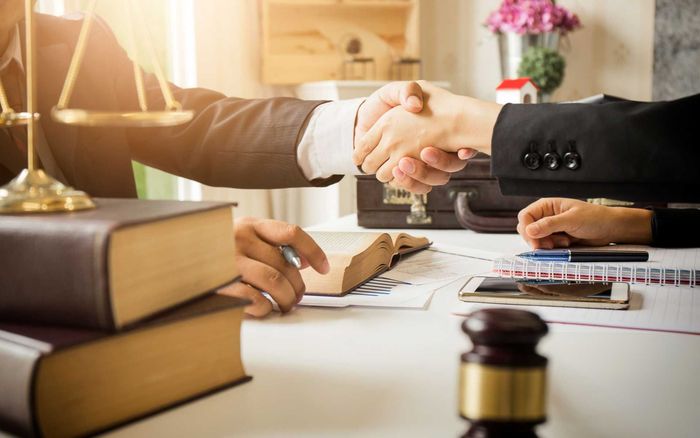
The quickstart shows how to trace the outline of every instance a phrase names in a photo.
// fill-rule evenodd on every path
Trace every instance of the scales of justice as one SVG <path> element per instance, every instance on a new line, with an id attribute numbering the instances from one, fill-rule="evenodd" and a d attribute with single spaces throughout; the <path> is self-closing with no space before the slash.
<path id="1" fill-rule="evenodd" d="M 67 212 L 95 208 L 95 204 L 88 194 L 65 185 L 39 168 L 35 145 L 37 125 L 41 116 L 36 112 L 35 27 L 33 0 L 25 0 L 26 59 L 24 60 L 27 86 L 26 112 L 16 112 L 9 104 L 1 79 L 0 84 L 0 130 L 16 126 L 27 126 L 27 167 L 14 179 L 0 189 L 0 214 Z M 134 0 L 124 1 L 129 27 L 129 42 L 132 53 L 134 74 L 139 105 L 139 111 L 126 112 L 91 111 L 69 108 L 70 100 L 83 60 L 91 27 L 94 21 L 96 0 L 91 0 L 88 6 L 59 99 L 51 114 L 55 121 L 69 125 L 95 127 L 164 127 L 188 123 L 193 118 L 193 112 L 184 110 L 174 98 L 160 65 L 150 38 L 143 38 L 156 77 L 166 104 L 164 110 L 148 110 L 142 70 L 136 62 L 136 33 L 133 25 L 134 21 L 142 30 L 147 31 L 146 23 Z"/>

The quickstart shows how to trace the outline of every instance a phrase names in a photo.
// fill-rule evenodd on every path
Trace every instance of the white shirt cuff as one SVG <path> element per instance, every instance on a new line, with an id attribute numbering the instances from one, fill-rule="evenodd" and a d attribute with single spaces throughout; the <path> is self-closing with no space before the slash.
<path id="1" fill-rule="evenodd" d="M 350 175 L 361 174 L 352 161 L 355 122 L 359 106 L 364 102 L 363 98 L 323 103 L 313 110 L 297 149 L 297 161 L 305 177 L 309 180 L 326 178 L 336 175 Z"/>

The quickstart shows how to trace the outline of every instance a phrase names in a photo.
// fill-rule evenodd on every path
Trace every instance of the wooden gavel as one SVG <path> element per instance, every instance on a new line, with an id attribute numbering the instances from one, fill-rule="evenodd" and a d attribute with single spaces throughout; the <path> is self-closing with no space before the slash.
<path id="1" fill-rule="evenodd" d="M 463 437 L 495 438 L 506 437 L 512 438 L 536 437 L 535 426 L 546 421 L 546 375 L 547 359 L 536 352 L 536 344 L 548 331 L 547 326 L 538 315 L 526 311 L 510 309 L 486 309 L 472 313 L 463 323 L 462 328 L 472 341 L 473 349 L 461 356 L 460 385 L 460 415 L 470 422 L 470 427 Z"/>

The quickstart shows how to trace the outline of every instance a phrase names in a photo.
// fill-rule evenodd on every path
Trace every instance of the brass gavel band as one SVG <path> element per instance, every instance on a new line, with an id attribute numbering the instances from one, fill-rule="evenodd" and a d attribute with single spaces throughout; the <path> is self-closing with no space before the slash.
<path id="1" fill-rule="evenodd" d="M 531 421 L 544 420 L 546 415 L 545 408 L 545 368 L 516 368 L 500 367 L 471 363 L 463 363 L 460 372 L 460 412 L 462 416 L 471 420 L 520 421 Z"/>

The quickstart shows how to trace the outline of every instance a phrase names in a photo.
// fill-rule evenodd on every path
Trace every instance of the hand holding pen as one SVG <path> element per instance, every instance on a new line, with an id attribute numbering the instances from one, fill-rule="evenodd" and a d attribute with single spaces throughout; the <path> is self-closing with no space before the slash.
<path id="1" fill-rule="evenodd" d="M 293 247 L 287 245 L 283 245 L 279 247 L 283 257 L 288 263 L 297 269 L 302 269 L 302 262 L 301 258 Z"/>
<path id="2" fill-rule="evenodd" d="M 261 220 L 250 218 L 243 218 L 235 221 L 236 257 L 235 261 L 242 277 L 242 282 L 225 288 L 224 293 L 248 299 L 254 303 L 245 310 L 250 314 L 256 316 L 263 316 L 272 311 L 272 305 L 261 291 L 265 291 L 284 313 L 290 310 L 301 300 L 305 291 L 305 286 L 297 265 L 301 268 L 310 267 L 323 274 L 327 273 L 330 269 L 326 255 L 310 236 L 299 227 L 275 220 Z M 291 251 L 280 249 L 284 246 L 292 248 L 298 258 L 294 257 Z M 286 257 L 290 257 L 288 262 Z"/>

